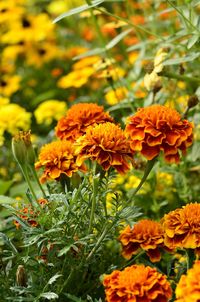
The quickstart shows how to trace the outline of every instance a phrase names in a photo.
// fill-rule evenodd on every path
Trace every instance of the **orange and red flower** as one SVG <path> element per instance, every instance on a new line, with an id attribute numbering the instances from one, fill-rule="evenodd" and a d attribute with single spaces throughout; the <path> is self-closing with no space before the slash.
<path id="1" fill-rule="evenodd" d="M 72 143 L 68 141 L 56 141 L 49 144 L 44 145 L 41 150 L 39 156 L 39 160 L 35 165 L 36 169 L 43 167 L 44 167 L 44 170 L 41 178 L 40 179 L 41 183 L 43 183 L 47 180 L 58 180 L 62 174 L 66 175 L 69 177 L 71 177 L 73 173 L 78 171 L 79 169 L 81 170 L 85 170 L 85 169 L 84 165 L 80 164 L 80 166 L 77 162 L 75 154 L 75 149 Z"/>
<path id="2" fill-rule="evenodd" d="M 149 219 L 143 219 L 134 225 L 133 229 L 128 225 L 120 234 L 119 239 L 122 244 L 122 254 L 124 258 L 129 259 L 140 251 L 142 250 L 146 251 L 151 261 L 154 262 L 160 261 L 161 256 L 159 248 L 163 247 L 164 233 L 162 227 L 160 223 Z"/>
<path id="3" fill-rule="evenodd" d="M 187 271 L 187 275 L 182 275 L 180 280 L 176 288 L 176 296 L 177 300 L 174 301 L 177 302 L 199 302 L 200 300 L 200 260 L 196 261 L 192 268 Z"/>
<path id="4" fill-rule="evenodd" d="M 130 150 L 128 140 L 127 140 L 123 131 L 119 126 L 112 123 L 108 122 L 101 124 L 93 126 L 95 127 L 90 127 L 86 130 L 86 134 L 82 136 L 77 140 L 76 145 L 76 153 L 78 156 L 78 163 L 81 164 L 84 160 L 88 158 L 92 160 L 96 160 L 103 168 L 106 172 L 110 167 L 114 167 L 119 173 L 126 173 L 130 168 L 129 161 L 133 161 L 133 154 Z"/>
<path id="5" fill-rule="evenodd" d="M 79 104 L 73 105 L 67 112 L 66 116 L 60 119 L 60 120 L 57 125 L 56 130 L 56 134 L 60 139 L 65 140 L 75 141 L 78 137 L 84 134 L 88 126 L 89 126 L 106 122 L 113 122 L 113 120 L 108 113 L 104 112 L 104 108 L 94 103 L 81 103 Z"/>
<path id="6" fill-rule="evenodd" d="M 172 295 L 172 290 L 169 283 L 166 278 L 166 276 L 160 273 L 154 268 L 148 267 L 150 266 L 145 267 L 144 265 L 133 265 L 126 268 L 122 271 L 115 270 L 109 275 L 105 275 L 103 282 L 104 287 L 105 285 L 106 301 L 109 302 L 168 302 Z"/>
<path id="7" fill-rule="evenodd" d="M 163 217 L 162 223 L 164 230 L 164 243 L 167 247 L 171 249 L 180 248 L 186 248 L 195 249 L 200 247 L 200 204 L 196 203 L 188 204 L 182 208 L 179 208 L 175 210 L 170 212 Z"/>
<path id="8" fill-rule="evenodd" d="M 148 107 L 138 109 L 135 115 L 134 115 L 128 119 L 128 123 L 126 127 L 126 132 L 129 137 L 131 141 L 130 145 L 133 151 L 140 151 L 148 160 L 152 160 L 154 158 L 159 155 L 160 151 L 164 151 L 165 160 L 170 163 L 179 162 L 179 150 L 184 154 L 186 153 L 186 149 L 192 144 L 192 136 L 193 124 L 186 120 L 181 120 L 180 114 L 175 110 L 165 106 L 159 105 L 153 105 Z"/>

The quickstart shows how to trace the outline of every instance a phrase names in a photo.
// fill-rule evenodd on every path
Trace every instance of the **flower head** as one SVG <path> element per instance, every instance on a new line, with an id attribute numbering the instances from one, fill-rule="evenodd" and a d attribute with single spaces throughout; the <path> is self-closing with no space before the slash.
<path id="1" fill-rule="evenodd" d="M 65 139 L 69 140 L 74 141 L 80 136 L 84 134 L 88 126 L 96 124 L 104 123 L 109 121 L 112 122 L 113 120 L 108 113 L 104 112 L 104 111 L 103 107 L 93 103 L 81 103 L 73 106 L 67 111 L 67 115 L 60 120 L 57 125 L 56 130 L 56 135 L 61 139 Z"/>
<path id="2" fill-rule="evenodd" d="M 126 259 L 130 259 L 133 255 L 138 253 L 141 249 L 147 252 L 148 256 L 149 256 L 151 261 L 154 262 L 159 261 L 161 257 L 160 253 L 159 248 L 163 246 L 164 236 L 162 227 L 160 223 L 147 219 L 143 219 L 134 225 L 133 229 L 129 225 L 120 233 L 119 239 L 122 244 L 122 254 Z"/>
<path id="3" fill-rule="evenodd" d="M 46 181 L 47 180 L 58 180 L 62 174 L 66 175 L 69 177 L 71 177 L 73 173 L 78 171 L 80 169 L 84 170 L 84 166 L 82 164 L 78 165 L 74 151 L 75 151 L 74 147 L 72 143 L 68 141 L 56 141 L 49 144 L 44 145 L 41 150 L 39 156 L 39 160 L 35 165 L 36 169 L 43 167 L 44 167 L 43 176 L 39 179 L 42 183 Z"/>
<path id="4" fill-rule="evenodd" d="M 36 118 L 37 123 L 40 124 L 44 123 L 46 125 L 50 125 L 53 121 L 54 120 L 58 121 L 63 115 L 66 109 L 66 104 L 67 103 L 56 100 L 47 100 L 39 105 L 35 111 L 34 114 Z"/>
<path id="5" fill-rule="evenodd" d="M 186 149 L 192 144 L 192 136 L 193 124 L 186 120 L 181 120 L 181 116 L 176 110 L 160 105 L 153 105 L 148 107 L 139 109 L 136 114 L 129 118 L 126 128 L 127 135 L 130 137 L 130 145 L 133 151 L 140 151 L 148 160 L 152 160 L 154 158 L 159 155 L 160 151 L 164 151 L 165 160 L 170 163 L 179 162 L 179 150 L 184 154 L 186 153 Z"/>
<path id="6" fill-rule="evenodd" d="M 143 302 L 141 301 L 150 302 L 152 301 L 157 302 L 168 302 L 172 295 L 172 291 L 169 283 L 166 279 L 166 276 L 156 271 L 156 269 L 148 266 L 146 267 L 143 265 L 133 265 L 126 268 L 122 271 L 115 270 L 111 274 L 104 277 L 103 284 L 105 287 L 106 297 L 106 301 L 111 302 Z"/>
<path id="7" fill-rule="evenodd" d="M 168 214 L 164 215 L 162 222 L 164 230 L 164 243 L 167 247 L 171 249 L 178 248 L 189 248 L 194 249 L 200 247 L 200 204 L 196 203 L 188 204 L 182 208 L 177 209 L 168 213 Z"/>
<path id="8" fill-rule="evenodd" d="M 182 275 L 180 280 L 177 286 L 176 291 L 176 296 L 177 298 L 176 302 L 198 302 L 200 298 L 200 260 L 196 261 L 192 268 L 187 271 L 187 275 Z"/>
<path id="9" fill-rule="evenodd" d="M 132 154 L 129 148 L 129 143 L 125 136 L 123 130 L 117 125 L 113 123 L 108 122 L 106 123 L 100 124 L 93 127 L 90 127 L 86 130 L 86 134 L 82 136 L 78 139 L 76 144 L 77 148 L 75 153 L 78 154 L 78 161 L 83 162 L 85 158 L 90 158 L 91 160 L 95 160 L 102 166 L 104 170 L 108 170 L 110 167 L 114 167 L 118 172 L 123 174 L 128 171 L 130 167 L 129 163 L 132 159 Z"/>

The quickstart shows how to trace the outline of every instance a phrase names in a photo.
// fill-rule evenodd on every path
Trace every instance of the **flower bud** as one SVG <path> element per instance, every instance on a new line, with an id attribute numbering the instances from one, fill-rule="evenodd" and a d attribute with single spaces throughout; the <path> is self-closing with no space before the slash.
<path id="1" fill-rule="evenodd" d="M 195 95 L 191 96 L 188 100 L 188 108 L 192 108 L 196 106 L 198 104 L 199 100 L 197 96 Z"/>
<path id="2" fill-rule="evenodd" d="M 17 162 L 21 165 L 27 164 L 32 165 L 34 165 L 35 159 L 35 153 L 31 142 L 30 133 L 31 133 L 30 130 L 28 131 L 21 131 L 16 135 L 13 137 L 12 142 L 12 148 L 13 154 Z"/>
<path id="3" fill-rule="evenodd" d="M 19 265 L 17 269 L 16 276 L 16 281 L 18 286 L 28 287 L 27 286 L 27 277 L 24 266 L 23 265 Z"/>

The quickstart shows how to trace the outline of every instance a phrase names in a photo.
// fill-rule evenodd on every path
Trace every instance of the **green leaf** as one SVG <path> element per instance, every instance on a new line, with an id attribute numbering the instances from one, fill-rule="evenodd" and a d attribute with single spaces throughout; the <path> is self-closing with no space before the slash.
<path id="1" fill-rule="evenodd" d="M 13 245 L 11 241 L 4 233 L 0 233 L 0 238 L 1 236 L 3 240 L 8 247 L 10 247 L 10 248 L 13 252 L 15 254 L 19 253 L 18 252 L 14 245 Z"/>
<path id="2" fill-rule="evenodd" d="M 107 50 L 112 48 L 118 43 L 134 29 L 128 29 L 124 31 L 111 40 L 105 47 Z"/>
<path id="3" fill-rule="evenodd" d="M 13 182 L 14 181 L 4 181 L 0 180 L 0 195 L 2 195 L 6 193 L 11 186 Z"/>
<path id="4" fill-rule="evenodd" d="M 12 204 L 17 202 L 16 199 L 14 199 L 10 197 L 2 195 L 0 195 L 0 204 Z"/>
<path id="5" fill-rule="evenodd" d="M 69 301 L 79 302 L 83 302 L 83 300 L 73 295 L 67 293 L 66 295 L 65 293 L 63 294 L 71 300 Z"/>
<path id="6" fill-rule="evenodd" d="M 200 57 L 200 52 L 195 53 L 197 52 L 193 53 L 185 57 L 178 58 L 174 59 L 170 59 L 163 62 L 163 65 L 166 66 L 180 64 L 186 62 L 192 61 L 199 57 Z"/>
<path id="7" fill-rule="evenodd" d="M 67 246 L 60 250 L 58 254 L 58 257 L 60 257 L 68 252 L 73 245 L 68 245 L 70 246 Z"/>
<path id="8" fill-rule="evenodd" d="M 195 44 L 199 39 L 200 38 L 199 34 L 195 34 L 197 35 L 193 35 L 188 41 L 187 49 L 188 47 L 188 49 L 192 48 L 193 44 L 194 46 Z"/>
<path id="9" fill-rule="evenodd" d="M 57 274 L 59 273 L 55 274 L 53 277 L 52 276 L 48 282 L 48 284 L 51 284 L 55 282 L 58 278 L 62 276 L 62 274 Z"/>
<path id="10" fill-rule="evenodd" d="M 45 292 L 47 293 L 43 293 L 39 296 L 45 298 L 49 300 L 56 299 L 60 298 L 59 297 L 56 293 L 52 292 Z"/>
<path id="11" fill-rule="evenodd" d="M 78 14 L 89 9 L 97 6 L 105 1 L 106 0 L 96 0 L 98 1 L 93 1 L 93 4 L 91 5 L 83 5 L 70 10 L 62 14 L 55 19 L 54 18 L 53 23 L 55 23 L 66 17 L 73 16 L 71 15 Z"/>

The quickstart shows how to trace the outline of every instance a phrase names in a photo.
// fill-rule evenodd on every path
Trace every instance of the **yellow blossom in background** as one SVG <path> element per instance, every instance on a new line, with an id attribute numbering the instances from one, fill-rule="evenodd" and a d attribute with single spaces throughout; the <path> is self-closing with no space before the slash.
<path id="1" fill-rule="evenodd" d="M 141 180 L 140 178 L 134 175 L 130 175 L 127 179 L 124 185 L 124 186 L 127 191 L 133 189 L 137 188 Z M 144 183 L 144 184 L 140 190 L 139 194 L 144 194 L 148 192 L 149 190 L 150 192 L 150 187 L 148 183 Z"/>
<path id="2" fill-rule="evenodd" d="M 5 75 L 7 76 L 3 76 L 0 81 L 0 94 L 6 97 L 8 97 L 10 96 L 20 88 L 20 80 L 21 80 L 20 76 L 16 75 Z"/>
<path id="3" fill-rule="evenodd" d="M 112 89 L 107 92 L 105 96 L 106 101 L 110 106 L 111 104 L 111 106 L 116 104 L 120 102 L 121 100 L 125 99 L 128 93 L 128 90 L 124 87 L 120 87 L 113 90 Z"/>
<path id="4" fill-rule="evenodd" d="M 118 79 L 123 77 L 125 75 L 126 71 L 120 67 L 116 67 L 110 66 L 110 67 L 97 73 L 96 77 L 99 78 L 112 78 L 114 80 L 118 80 Z"/>
<path id="5" fill-rule="evenodd" d="M 179 112 L 184 113 L 186 110 L 187 109 L 189 96 L 187 95 L 184 95 L 180 96 L 171 100 L 169 100 L 164 104 L 167 106 L 174 109 L 177 109 Z"/>
<path id="6" fill-rule="evenodd" d="M 130 64 L 134 64 L 136 61 L 139 55 L 138 52 L 130 52 L 128 55 L 128 59 L 130 63 Z"/>
<path id="7" fill-rule="evenodd" d="M 85 2 L 84 0 L 53 0 L 55 1 L 51 1 L 47 8 L 49 12 L 50 13 L 54 15 L 58 15 L 63 13 L 71 9 L 82 5 L 86 3 Z"/>
<path id="8" fill-rule="evenodd" d="M 10 0 L 1 0 L 0 5 L 0 24 L 9 25 L 9 24 L 11 25 L 13 21 L 20 19 L 20 17 L 24 14 L 25 10 L 25 8 L 19 4 L 23 4 L 24 1 Z"/>
<path id="9" fill-rule="evenodd" d="M 9 103 L 9 99 L 5 97 L 1 97 L 0 95 L 0 106 L 5 105 Z"/>
<path id="10" fill-rule="evenodd" d="M 72 87 L 78 88 L 82 86 L 87 83 L 90 77 L 94 72 L 94 68 L 90 67 L 85 67 L 84 69 L 78 70 L 73 71 L 68 74 L 67 75 L 60 78 L 57 83 L 58 87 L 64 89 Z"/>
<path id="11" fill-rule="evenodd" d="M 114 192 L 108 192 L 106 195 L 106 207 L 109 215 L 113 214 L 111 213 L 115 214 L 114 199 L 115 201 L 117 194 L 118 196 L 120 195 L 121 197 L 122 193 L 120 190 L 118 190 Z M 118 209 L 119 210 L 123 207 L 121 206 L 119 206 Z"/>
<path id="12" fill-rule="evenodd" d="M 15 21 L 7 32 L 2 35 L 2 42 L 5 43 L 11 43 L 13 44 L 18 43 L 22 41 L 37 41 L 35 42 L 41 41 L 48 37 L 52 37 L 54 33 L 54 30 L 55 26 L 52 22 L 52 21 L 47 14 L 43 13 L 36 15 L 27 15 L 22 17 L 22 19 Z"/>
<path id="13" fill-rule="evenodd" d="M 27 112 L 26 111 L 25 109 L 16 104 L 6 104 L 8 105 L 1 106 L 0 109 L 0 144 L 2 145 L 4 140 L 3 136 L 5 131 L 12 135 L 16 134 L 19 130 L 27 130 L 30 128 L 31 120 L 31 113 Z"/>
<path id="14" fill-rule="evenodd" d="M 134 83 L 131 83 L 132 88 L 133 86 L 133 93 L 136 98 L 143 98 L 147 96 L 147 92 L 144 86 L 144 82 L 137 83 L 133 82 Z"/>
<path id="15" fill-rule="evenodd" d="M 101 59 L 99 56 L 90 56 L 85 58 L 84 58 L 80 60 L 73 64 L 73 70 L 83 69 L 83 68 L 87 67 L 91 67 Z"/>
<path id="16" fill-rule="evenodd" d="M 58 121 L 65 113 L 67 108 L 66 103 L 61 101 L 55 100 L 47 100 L 40 104 L 34 112 L 35 117 L 38 124 L 42 124 L 49 125 L 54 121 L 52 120 Z"/>

